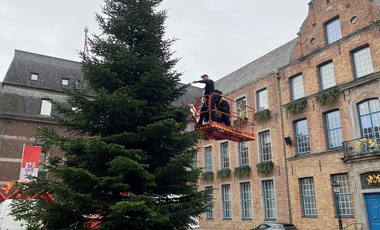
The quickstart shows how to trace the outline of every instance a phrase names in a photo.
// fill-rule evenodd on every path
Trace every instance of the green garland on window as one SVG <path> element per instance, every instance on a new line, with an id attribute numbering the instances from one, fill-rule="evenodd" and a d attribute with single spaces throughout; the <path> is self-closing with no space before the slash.
<path id="1" fill-rule="evenodd" d="M 284 107 L 286 107 L 286 111 L 289 112 L 297 112 L 304 108 L 307 104 L 307 100 L 306 99 L 302 99 L 300 100 L 294 101 L 290 103 L 289 103 Z"/>
<path id="2" fill-rule="evenodd" d="M 269 109 L 265 109 L 255 113 L 254 116 L 254 120 L 263 120 L 270 117 L 270 113 Z"/>
<path id="3" fill-rule="evenodd" d="M 212 181 L 213 179 L 213 175 L 214 175 L 212 171 L 210 171 L 202 173 L 201 178 L 202 180 L 207 181 Z"/>
<path id="4" fill-rule="evenodd" d="M 233 126 L 239 126 L 239 119 L 235 119 L 233 122 Z M 248 123 L 246 121 L 249 119 L 246 117 L 244 117 L 244 119 L 242 123 L 242 125 L 246 125 Z"/>
<path id="5" fill-rule="evenodd" d="M 227 177 L 231 175 L 231 170 L 228 168 L 224 168 L 226 169 L 222 169 L 217 172 L 217 178 L 223 178 Z"/>
<path id="6" fill-rule="evenodd" d="M 256 165 L 257 170 L 259 174 L 262 173 L 267 173 L 273 168 L 274 164 L 272 161 L 268 161 L 264 162 L 261 162 Z"/>
<path id="7" fill-rule="evenodd" d="M 332 102 L 339 94 L 339 93 L 338 89 L 331 89 L 331 90 L 320 92 L 316 97 L 316 103 L 323 104 L 328 104 Z"/>
<path id="8" fill-rule="evenodd" d="M 243 165 L 245 166 L 236 167 L 234 170 L 234 175 L 239 176 L 246 176 L 250 174 L 251 168 L 249 165 Z"/>

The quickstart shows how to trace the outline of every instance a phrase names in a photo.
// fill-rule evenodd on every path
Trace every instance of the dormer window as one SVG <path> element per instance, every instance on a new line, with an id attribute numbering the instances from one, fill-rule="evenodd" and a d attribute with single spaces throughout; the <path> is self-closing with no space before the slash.
<path id="1" fill-rule="evenodd" d="M 41 103 L 41 107 L 40 114 L 43 115 L 50 116 L 51 114 L 52 105 L 51 101 L 46 99 L 42 99 Z"/>
<path id="2" fill-rule="evenodd" d="M 340 19 L 338 18 L 335 19 L 327 23 L 325 27 L 326 31 L 327 44 L 330 44 L 342 38 L 341 28 L 340 23 Z"/>
<path id="3" fill-rule="evenodd" d="M 39 75 L 38 73 L 31 73 L 30 78 L 30 80 L 34 81 L 38 81 Z"/>
<path id="4" fill-rule="evenodd" d="M 62 78 L 61 85 L 64 86 L 68 86 L 69 84 L 69 79 L 65 78 Z"/>

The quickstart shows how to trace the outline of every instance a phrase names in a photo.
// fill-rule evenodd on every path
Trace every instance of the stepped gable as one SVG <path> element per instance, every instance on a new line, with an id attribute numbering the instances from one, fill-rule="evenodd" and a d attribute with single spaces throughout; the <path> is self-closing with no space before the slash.
<path id="1" fill-rule="evenodd" d="M 243 87 L 252 83 L 273 73 L 275 68 L 282 67 L 290 63 L 291 58 L 293 50 L 298 41 L 297 37 L 289 42 L 268 53 L 237 70 L 220 79 L 215 82 L 215 87 L 220 90 L 226 95 L 238 90 Z"/>

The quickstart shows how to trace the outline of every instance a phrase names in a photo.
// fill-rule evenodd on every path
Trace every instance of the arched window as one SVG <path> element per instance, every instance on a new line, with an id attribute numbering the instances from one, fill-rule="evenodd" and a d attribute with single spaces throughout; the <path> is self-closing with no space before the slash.
<path id="1" fill-rule="evenodd" d="M 379 143 L 380 145 L 380 104 L 378 99 L 374 99 L 370 99 L 365 101 L 358 104 L 359 117 L 361 126 L 361 131 L 362 137 L 368 138 L 371 139 L 376 139 L 378 145 Z"/>

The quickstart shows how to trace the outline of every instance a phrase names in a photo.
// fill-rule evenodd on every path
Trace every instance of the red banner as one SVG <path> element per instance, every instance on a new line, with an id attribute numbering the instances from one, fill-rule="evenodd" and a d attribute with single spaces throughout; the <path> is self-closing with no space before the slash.
<path id="1" fill-rule="evenodd" d="M 20 180 L 25 180 L 29 181 L 28 176 L 31 175 L 37 177 L 38 175 L 38 171 L 40 158 L 42 147 L 40 146 L 24 146 L 24 149 L 22 162 L 20 174 Z"/>

